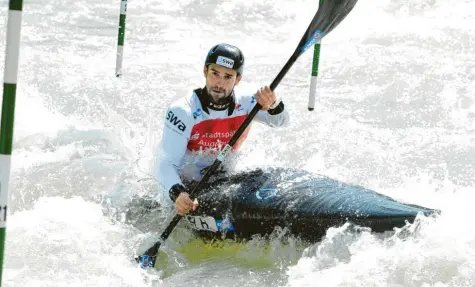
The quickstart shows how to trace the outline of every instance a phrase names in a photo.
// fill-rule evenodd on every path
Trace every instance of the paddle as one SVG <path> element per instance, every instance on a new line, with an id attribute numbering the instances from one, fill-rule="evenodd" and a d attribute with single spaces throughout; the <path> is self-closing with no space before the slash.
<path id="1" fill-rule="evenodd" d="M 335 28 L 350 12 L 356 4 L 357 0 L 331 0 L 327 1 L 323 1 L 322 6 L 319 7 L 314 17 L 293 54 L 270 85 L 270 89 L 274 90 L 298 58 L 301 55 L 309 48 Z M 228 143 L 218 155 L 216 159 L 211 166 L 207 170 L 203 177 L 194 187 L 190 194 L 190 198 L 195 198 L 199 191 L 217 169 L 242 134 L 251 122 L 256 114 L 263 107 L 257 103 L 240 126 Z M 162 233 L 159 240 L 142 255 L 135 257 L 136 261 L 140 262 L 142 268 L 146 268 L 151 266 L 155 266 L 156 259 L 160 246 L 169 236 L 182 217 L 177 214 Z"/>

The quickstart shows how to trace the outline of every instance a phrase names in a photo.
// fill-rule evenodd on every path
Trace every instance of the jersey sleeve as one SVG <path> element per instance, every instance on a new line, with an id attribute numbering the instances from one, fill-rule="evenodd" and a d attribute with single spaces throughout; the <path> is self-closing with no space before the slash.
<path id="1" fill-rule="evenodd" d="M 154 168 L 158 181 L 163 187 L 165 192 L 164 197 L 169 200 L 170 200 L 168 192 L 173 185 L 182 183 L 180 176 L 180 172 L 183 167 L 185 154 L 187 149 L 188 142 L 191 134 L 192 124 L 191 112 L 185 108 L 180 106 L 171 106 L 166 112 L 164 122 L 164 127 L 161 141 L 159 147 L 159 151 L 157 155 L 158 159 Z"/>
<path id="2" fill-rule="evenodd" d="M 288 111 L 286 110 L 282 101 L 279 101 L 277 108 L 273 111 L 258 111 L 255 117 L 255 120 L 271 127 L 283 127 L 287 125 L 290 121 Z M 248 114 L 252 110 L 257 103 L 254 96 L 248 96 L 249 106 Z"/>

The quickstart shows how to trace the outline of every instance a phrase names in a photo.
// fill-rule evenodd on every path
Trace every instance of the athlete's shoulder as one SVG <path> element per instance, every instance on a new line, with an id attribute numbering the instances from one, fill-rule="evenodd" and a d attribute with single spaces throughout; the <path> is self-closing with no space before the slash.
<path id="1" fill-rule="evenodd" d="M 193 121 L 193 117 L 192 112 L 196 103 L 196 96 L 194 92 L 189 92 L 191 93 L 176 100 L 171 103 L 166 112 L 165 117 L 165 125 L 169 128 L 180 134 L 189 133 L 192 127 Z"/>
<path id="2" fill-rule="evenodd" d="M 191 91 L 185 95 L 175 100 L 170 104 L 169 108 L 174 109 L 179 109 L 191 112 L 195 107 L 197 103 L 199 100 L 196 94 L 196 90 L 192 90 L 194 91 Z"/>

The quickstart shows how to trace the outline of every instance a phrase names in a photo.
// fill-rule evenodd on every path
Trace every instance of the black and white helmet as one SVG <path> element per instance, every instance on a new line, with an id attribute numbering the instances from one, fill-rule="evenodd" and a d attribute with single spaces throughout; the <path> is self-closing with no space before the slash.
<path id="1" fill-rule="evenodd" d="M 206 58 L 205 62 L 205 66 L 212 64 L 219 65 L 228 68 L 230 68 L 236 71 L 238 75 L 242 75 L 244 66 L 244 58 L 243 54 L 240 49 L 232 45 L 224 43 L 216 45 L 210 49 Z"/>

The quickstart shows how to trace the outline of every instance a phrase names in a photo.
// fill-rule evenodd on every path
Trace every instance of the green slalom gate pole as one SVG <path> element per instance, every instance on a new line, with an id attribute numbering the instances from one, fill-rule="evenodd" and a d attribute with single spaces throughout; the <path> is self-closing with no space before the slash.
<path id="1" fill-rule="evenodd" d="M 127 0 L 121 0 L 120 15 L 119 21 L 118 40 L 117 52 L 116 63 L 116 77 L 120 77 L 122 74 L 122 70 L 123 52 L 124 44 L 125 32 L 126 22 Z"/>
<path id="2" fill-rule="evenodd" d="M 321 44 L 321 40 L 318 40 L 314 47 L 313 61 L 312 64 L 311 79 L 309 96 L 308 109 L 309 111 L 313 111 L 315 106 L 316 99 L 318 98 L 319 101 L 319 93 L 317 90 L 317 84 L 318 72 L 320 53 Z M 324 0 L 319 0 L 319 6 L 321 6 L 322 5 Z"/>
<path id="3" fill-rule="evenodd" d="M 16 88 L 18 69 L 19 51 L 21 28 L 22 10 L 23 0 L 10 0 L 8 17 L 7 30 L 4 75 L 3 97 L 0 130 L 0 262 L 1 266 L 0 271 L 0 286 L 2 285 L 4 257 L 6 233 L 7 209 L 9 194 L 9 184 L 13 135 Z"/>

